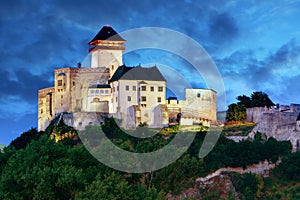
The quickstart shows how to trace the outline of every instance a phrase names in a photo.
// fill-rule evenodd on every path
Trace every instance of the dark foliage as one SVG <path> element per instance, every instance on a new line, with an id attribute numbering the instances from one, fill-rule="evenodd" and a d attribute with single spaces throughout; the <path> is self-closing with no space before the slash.
<path id="1" fill-rule="evenodd" d="M 269 108 L 270 107 L 275 105 L 271 100 L 267 94 L 263 92 L 259 91 L 258 91 L 251 93 L 251 98 L 245 95 L 239 96 L 237 97 L 238 103 L 239 105 L 243 105 L 247 108 L 256 107 L 265 107 L 265 106 Z"/>
<path id="2" fill-rule="evenodd" d="M 23 149 L 33 140 L 37 140 L 41 135 L 39 134 L 35 128 L 33 128 L 28 131 L 21 134 L 22 135 L 12 141 L 8 147 L 13 146 L 16 150 Z"/>

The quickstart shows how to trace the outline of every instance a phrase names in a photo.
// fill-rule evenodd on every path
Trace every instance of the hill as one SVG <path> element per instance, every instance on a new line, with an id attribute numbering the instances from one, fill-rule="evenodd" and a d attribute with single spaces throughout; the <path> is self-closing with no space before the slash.
<path id="1" fill-rule="evenodd" d="M 190 197 L 200 199 L 232 199 L 236 198 L 245 199 L 299 199 L 300 162 L 300 153 L 290 153 L 291 146 L 289 142 L 279 142 L 272 138 L 266 140 L 258 134 L 254 140 L 242 141 L 238 143 L 221 136 L 213 150 L 203 159 L 198 158 L 199 149 L 207 133 L 206 131 L 189 133 L 197 135 L 189 149 L 177 161 L 166 167 L 154 172 L 137 174 L 121 172 L 107 167 L 91 156 L 77 136 L 77 132 L 72 128 L 54 120 L 45 132 L 37 132 L 34 128 L 18 137 L 0 154 L 0 199 L 169 199 L 182 197 L 189 191 L 194 191 Z M 138 139 L 129 136 L 116 127 L 113 119 L 107 119 L 103 128 L 114 144 L 126 150 L 134 152 L 149 152 L 160 148 L 171 141 L 173 136 L 180 133 L 171 132 L 169 137 L 159 134 L 150 138 Z M 198 179 L 214 172 L 220 168 L 233 167 L 240 167 L 245 169 L 250 165 L 266 160 L 270 163 L 274 163 L 281 159 L 282 160 L 268 178 L 252 174 L 227 174 L 217 177 L 206 187 L 200 187 Z M 225 193 L 223 188 L 225 183 L 229 184 Z"/>

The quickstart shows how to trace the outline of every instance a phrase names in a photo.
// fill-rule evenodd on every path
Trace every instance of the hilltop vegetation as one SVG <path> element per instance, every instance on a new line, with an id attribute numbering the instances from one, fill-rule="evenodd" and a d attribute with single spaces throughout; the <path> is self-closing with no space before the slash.
<path id="1" fill-rule="evenodd" d="M 0 199 L 166 199 L 167 194 L 177 195 L 187 188 L 193 188 L 195 179 L 205 176 L 219 168 L 228 166 L 235 167 L 239 166 L 243 167 L 266 159 L 270 162 L 275 162 L 282 156 L 282 163 L 277 167 L 275 175 L 268 179 L 258 178 L 259 182 L 237 174 L 237 190 L 239 194 L 247 199 L 254 199 L 259 187 L 260 196 L 267 199 L 273 197 L 271 192 L 274 187 L 280 188 L 282 183 L 280 180 L 291 180 L 295 182 L 299 181 L 299 153 L 291 154 L 290 150 L 291 146 L 289 142 L 279 142 L 272 138 L 265 140 L 258 134 L 254 141 L 244 141 L 236 143 L 221 136 L 213 150 L 203 159 L 198 159 L 198 152 L 207 132 L 189 133 L 197 135 L 189 149 L 177 161 L 162 169 L 151 173 L 134 174 L 117 171 L 104 165 L 94 158 L 81 143 L 75 130 L 61 122 L 57 125 L 53 123 L 43 132 L 38 132 L 34 129 L 22 134 L 19 138 L 15 139 L 0 155 Z M 159 134 L 151 138 L 137 139 L 124 133 L 118 128 L 112 119 L 107 119 L 103 129 L 114 144 L 124 149 L 134 152 L 148 152 L 162 147 L 168 143 L 176 133 L 171 133 L 169 137 Z M 286 187 L 278 196 L 285 197 Z M 296 185 L 293 190 L 298 191 Z M 87 129 L 96 128 L 92 126 Z M 51 137 L 54 132 L 56 136 Z M 294 197 L 298 197 L 295 192 Z"/>
<path id="2" fill-rule="evenodd" d="M 239 96 L 236 98 L 238 101 L 237 103 L 233 103 L 228 106 L 228 109 L 226 115 L 226 119 L 228 122 L 233 121 L 245 121 L 247 117 L 246 113 L 246 109 L 248 108 L 257 107 L 265 107 L 265 106 L 269 108 L 275 105 L 266 93 L 259 91 L 260 92 L 257 91 L 252 93 L 250 97 L 249 97 L 245 95 Z"/>
<path id="3" fill-rule="evenodd" d="M 253 123 L 242 123 L 238 124 L 229 124 L 223 127 L 222 134 L 224 134 L 226 136 L 247 136 L 252 130 L 255 126 L 257 124 Z"/>

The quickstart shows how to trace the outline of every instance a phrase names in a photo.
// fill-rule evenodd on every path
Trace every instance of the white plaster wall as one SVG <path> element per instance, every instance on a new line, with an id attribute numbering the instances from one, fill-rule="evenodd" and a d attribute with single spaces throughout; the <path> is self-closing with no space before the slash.
<path id="1" fill-rule="evenodd" d="M 217 115 L 216 117 L 217 112 L 216 101 L 216 94 L 217 93 L 212 90 L 206 89 L 186 89 L 186 96 L 185 94 L 186 99 L 184 100 L 180 100 L 179 102 L 180 106 L 182 109 L 182 114 L 185 115 L 185 111 L 187 115 L 193 114 L 200 117 L 212 120 L 217 120 Z M 198 97 L 198 94 L 200 94 L 200 97 Z"/>
<path id="2" fill-rule="evenodd" d="M 119 91 L 118 96 L 119 94 L 119 100 L 118 104 L 119 106 L 120 112 L 122 116 L 123 125 L 126 125 L 127 121 L 130 125 L 135 120 L 135 116 L 134 112 L 130 112 L 130 108 L 134 105 L 146 104 L 146 107 L 141 107 L 141 122 L 146 122 L 150 127 L 154 127 L 161 126 L 161 122 L 154 118 L 162 118 L 161 110 L 156 107 L 161 104 L 165 104 L 166 92 L 166 83 L 163 81 L 144 81 L 148 84 L 140 84 L 141 80 L 119 80 Z M 141 99 L 142 95 L 146 97 L 146 101 L 142 103 Z M 146 86 L 146 91 L 141 91 L 141 85 Z M 158 87 L 163 87 L 163 92 L 158 91 Z M 132 90 L 134 85 L 136 87 L 136 91 Z M 128 96 L 131 96 L 131 101 L 128 101 Z M 161 102 L 158 102 L 158 97 L 161 97 Z M 126 86 L 128 86 L 130 90 L 126 90 Z M 151 91 L 151 87 L 154 87 L 154 91 Z"/>
<path id="3" fill-rule="evenodd" d="M 91 68 L 104 67 L 108 67 L 112 65 L 116 66 L 115 67 L 115 69 L 123 64 L 122 61 L 122 50 L 113 50 L 97 49 L 99 50 L 92 51 L 91 54 Z M 112 74 L 114 73 L 113 71 Z"/>

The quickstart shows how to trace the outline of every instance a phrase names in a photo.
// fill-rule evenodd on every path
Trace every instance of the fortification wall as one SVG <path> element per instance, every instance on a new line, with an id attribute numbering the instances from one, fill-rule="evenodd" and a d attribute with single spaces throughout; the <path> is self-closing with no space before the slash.
<path id="1" fill-rule="evenodd" d="M 257 124 L 252 131 L 249 136 L 253 137 L 257 131 L 258 132 L 265 133 L 267 137 L 272 137 L 280 141 L 291 141 L 294 150 L 299 148 L 300 135 L 300 131 L 296 130 L 296 120 L 299 114 L 300 110 L 300 104 L 292 104 L 289 106 L 281 106 L 277 109 L 272 109 L 268 110 L 264 108 L 251 108 L 247 109 L 247 120 L 256 122 Z"/>
<path id="2" fill-rule="evenodd" d="M 110 115 L 106 113 L 92 112 L 77 112 L 73 113 L 69 113 L 63 114 L 63 119 L 66 124 L 73 127 L 78 130 L 84 130 L 85 127 L 89 125 L 99 125 L 104 123 L 104 119 L 107 117 L 111 117 Z"/>
<path id="3" fill-rule="evenodd" d="M 259 107 L 254 107 L 252 108 L 247 108 L 246 112 L 247 116 L 247 117 L 246 121 L 249 122 L 254 122 L 256 123 L 260 121 L 262 116 L 262 113 L 267 111 L 267 108 Z"/>

